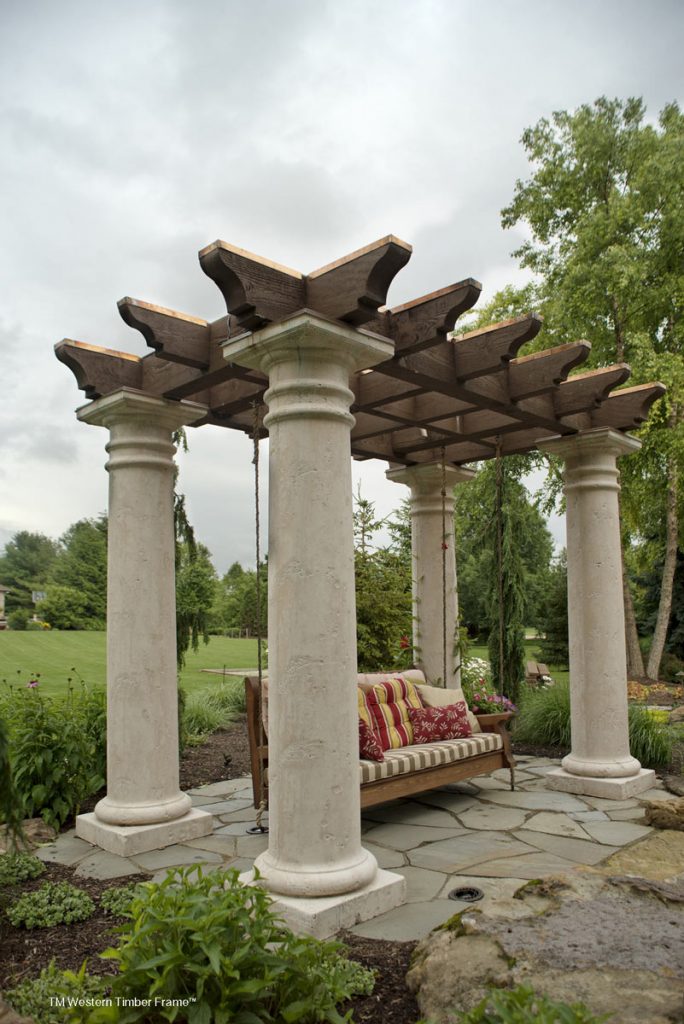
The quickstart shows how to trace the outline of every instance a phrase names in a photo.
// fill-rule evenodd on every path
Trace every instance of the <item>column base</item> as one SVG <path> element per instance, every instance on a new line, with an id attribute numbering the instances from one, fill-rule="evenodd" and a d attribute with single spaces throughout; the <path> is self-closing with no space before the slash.
<path id="1" fill-rule="evenodd" d="M 177 843 L 181 843 L 210 834 L 213 830 L 213 816 L 206 811 L 194 808 L 183 816 L 172 821 L 146 825 L 124 826 L 110 824 L 100 821 L 93 812 L 76 816 L 76 836 L 111 853 L 126 857 L 163 848 Z"/>
<path id="2" fill-rule="evenodd" d="M 373 881 L 355 892 L 329 897 L 308 898 L 279 896 L 273 899 L 272 910 L 294 933 L 310 935 L 319 939 L 329 938 L 343 929 L 348 929 L 359 923 L 376 917 L 404 903 L 406 890 L 406 879 L 399 875 L 379 868 Z M 246 884 L 254 884 L 254 872 L 250 871 L 240 876 L 240 881 Z"/>
<path id="3" fill-rule="evenodd" d="M 567 772 L 563 768 L 558 768 L 546 773 L 545 780 L 548 788 L 553 790 L 608 799 L 622 800 L 629 798 L 654 786 L 656 779 L 654 770 L 641 768 L 637 774 L 626 778 L 601 778 L 575 775 Z"/>

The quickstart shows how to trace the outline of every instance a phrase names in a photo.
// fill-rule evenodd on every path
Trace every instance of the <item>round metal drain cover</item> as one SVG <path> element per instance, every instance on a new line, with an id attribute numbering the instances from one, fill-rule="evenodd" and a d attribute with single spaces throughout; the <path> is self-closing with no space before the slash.
<path id="1" fill-rule="evenodd" d="M 251 835 L 265 835 L 269 833 L 268 827 L 264 826 L 254 826 L 246 829 L 246 834 Z"/>
<path id="2" fill-rule="evenodd" d="M 483 891 L 475 887 L 460 887 L 449 892 L 448 898 L 455 901 L 476 902 L 480 900 L 484 897 Z"/>

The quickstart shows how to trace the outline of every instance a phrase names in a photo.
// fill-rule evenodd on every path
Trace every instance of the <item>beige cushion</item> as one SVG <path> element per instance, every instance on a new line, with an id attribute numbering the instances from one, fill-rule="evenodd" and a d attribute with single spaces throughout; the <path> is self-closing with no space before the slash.
<path id="1" fill-rule="evenodd" d="M 502 749 L 503 742 L 499 733 L 482 733 L 478 735 L 463 739 L 416 745 L 384 751 L 384 761 L 380 762 L 361 760 L 359 768 L 360 772 L 361 784 L 419 771 L 440 765 L 451 763 L 478 755 Z"/>
<path id="2" fill-rule="evenodd" d="M 426 707 L 442 707 L 463 701 L 467 704 L 462 688 L 456 688 L 448 689 L 440 687 L 435 687 L 427 685 L 418 685 L 418 691 Z M 481 733 L 482 731 L 476 716 L 468 709 L 468 720 L 473 733 Z"/>
<path id="3" fill-rule="evenodd" d="M 389 681 L 397 678 L 401 678 L 416 685 L 420 685 L 425 683 L 425 675 L 420 669 L 409 669 L 405 671 L 401 671 L 359 674 L 357 678 L 358 685 L 364 692 L 368 692 L 377 684 Z"/>

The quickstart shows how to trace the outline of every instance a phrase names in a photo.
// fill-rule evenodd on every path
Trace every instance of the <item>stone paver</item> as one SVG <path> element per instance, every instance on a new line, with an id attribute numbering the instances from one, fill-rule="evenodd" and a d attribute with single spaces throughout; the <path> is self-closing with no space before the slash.
<path id="1" fill-rule="evenodd" d="M 504 831 L 509 829 L 522 827 L 527 813 L 519 809 L 481 803 L 479 805 L 459 815 L 459 820 L 466 828 L 474 830 L 487 830 Z"/>
<path id="2" fill-rule="evenodd" d="M 72 835 L 61 835 L 56 842 L 37 849 L 35 855 L 44 862 L 61 864 L 67 866 L 72 866 L 92 854 L 93 850 L 92 845 Z"/>
<path id="3" fill-rule="evenodd" d="M 563 874 L 576 868 L 576 863 L 551 854 L 539 852 L 518 856 L 495 859 L 470 866 L 470 871 L 487 877 L 504 878 L 515 877 L 530 880 Z"/>
<path id="4" fill-rule="evenodd" d="M 491 859 L 533 852 L 534 848 L 503 832 L 472 832 L 458 837 L 430 844 L 410 851 L 408 855 L 410 864 L 452 874 L 472 865 Z"/>
<path id="5" fill-rule="evenodd" d="M 607 822 L 591 822 L 586 824 L 586 831 L 599 843 L 611 844 L 615 846 L 623 846 L 648 835 L 653 831 L 650 827 L 629 822 L 611 821 Z"/>
<path id="6" fill-rule="evenodd" d="M 370 809 L 363 812 L 364 819 L 374 822 L 393 823 L 400 823 L 406 825 L 411 825 L 450 828 L 459 827 L 459 823 L 448 811 L 415 803 L 411 802 L 395 807 L 383 807 L 379 809 Z"/>
<path id="7" fill-rule="evenodd" d="M 488 915 L 518 919 L 538 912 L 530 898 L 514 899 L 515 892 L 528 880 L 561 875 L 583 878 L 588 865 L 604 874 L 640 874 L 642 862 L 658 862 L 663 880 L 684 874 L 684 833 L 659 832 L 644 826 L 642 799 L 666 800 L 671 796 L 659 786 L 634 799 L 615 801 L 547 790 L 546 773 L 559 762 L 532 756 L 518 759 L 516 791 L 510 792 L 507 772 L 499 772 L 371 808 L 362 814 L 363 846 L 375 856 L 381 868 L 403 874 L 409 887 L 405 905 L 352 929 L 361 936 L 405 940 L 421 938 L 455 914 L 471 907 Z M 256 821 L 249 777 L 220 782 L 191 791 L 194 804 L 214 814 L 214 834 L 127 859 L 98 850 L 68 831 L 36 852 L 43 861 L 77 866 L 78 876 L 112 879 L 148 872 L 159 882 L 174 866 L 250 870 L 255 857 L 268 847 L 268 835 L 248 836 L 245 830 Z M 484 891 L 484 900 L 474 904 L 448 900 L 448 893 L 461 886 L 476 886 Z"/>
<path id="8" fill-rule="evenodd" d="M 399 941 L 408 941 L 426 936 L 435 928 L 447 921 L 462 908 L 462 904 L 458 904 L 451 901 L 439 899 L 420 903 L 407 903 L 385 914 L 356 926 L 350 930 L 355 934 L 370 938 Z"/>
<path id="9" fill-rule="evenodd" d="M 542 832 L 521 830 L 514 833 L 516 838 L 540 850 L 579 864 L 592 865 L 600 862 L 617 851 L 617 846 L 602 845 L 598 843 L 584 840 L 552 835 Z"/>
<path id="10" fill-rule="evenodd" d="M 394 824 L 380 824 L 366 833 L 369 842 L 397 850 L 404 851 L 417 847 L 424 843 L 432 844 L 442 840 L 448 840 L 455 836 L 463 834 L 467 831 L 455 824 L 453 828 L 426 827 L 393 823 Z"/>
<path id="11" fill-rule="evenodd" d="M 447 877 L 444 873 L 411 866 L 405 866 L 396 869 L 397 873 L 403 875 L 407 880 L 407 901 L 412 902 L 422 902 L 435 899 L 443 888 Z"/>
<path id="12" fill-rule="evenodd" d="M 541 812 L 534 815 L 525 822 L 524 829 L 547 833 L 556 836 L 562 836 L 586 840 L 591 840 L 590 836 L 580 824 L 568 815 L 556 812 Z M 599 814 L 602 812 L 586 812 Z"/>
<path id="13" fill-rule="evenodd" d="M 544 810 L 564 812 L 581 811 L 586 810 L 586 806 L 582 802 L 580 798 L 570 794 L 554 791 L 541 790 L 532 792 L 514 791 L 502 792 L 492 791 L 487 793 L 487 800 L 506 806 L 535 810 Z M 544 785 L 543 780 L 540 785 Z"/>
<path id="14" fill-rule="evenodd" d="M 189 845 L 181 844 L 175 844 L 166 848 L 136 855 L 134 859 L 135 863 L 147 871 L 156 871 L 160 869 L 175 866 L 183 866 L 207 863 L 220 864 L 223 859 L 220 854 L 206 850 L 194 848 Z"/>
<path id="15" fill-rule="evenodd" d="M 102 850 L 97 850 L 88 857 L 80 861 L 75 871 L 77 876 L 106 880 L 131 875 L 141 874 L 141 870 L 133 861 Z"/>

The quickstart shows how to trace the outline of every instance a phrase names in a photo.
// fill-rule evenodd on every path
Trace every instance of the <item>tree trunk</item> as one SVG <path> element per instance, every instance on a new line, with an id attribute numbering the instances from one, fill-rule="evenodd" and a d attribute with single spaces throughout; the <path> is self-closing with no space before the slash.
<path id="1" fill-rule="evenodd" d="M 633 680 L 645 675 L 642 653 L 639 644 L 638 634 L 632 595 L 623 558 L 623 592 L 625 615 L 626 648 L 627 660 L 627 680 Z"/>
<path id="2" fill-rule="evenodd" d="M 671 613 L 674 575 L 676 566 L 678 543 L 677 499 L 678 493 L 678 475 L 675 456 L 671 454 L 668 466 L 668 476 L 666 516 L 666 540 L 665 555 L 658 611 L 648 663 L 648 676 L 657 680 L 666 639 Z M 669 422 L 673 430 L 676 425 L 676 411 L 673 411 Z"/>

